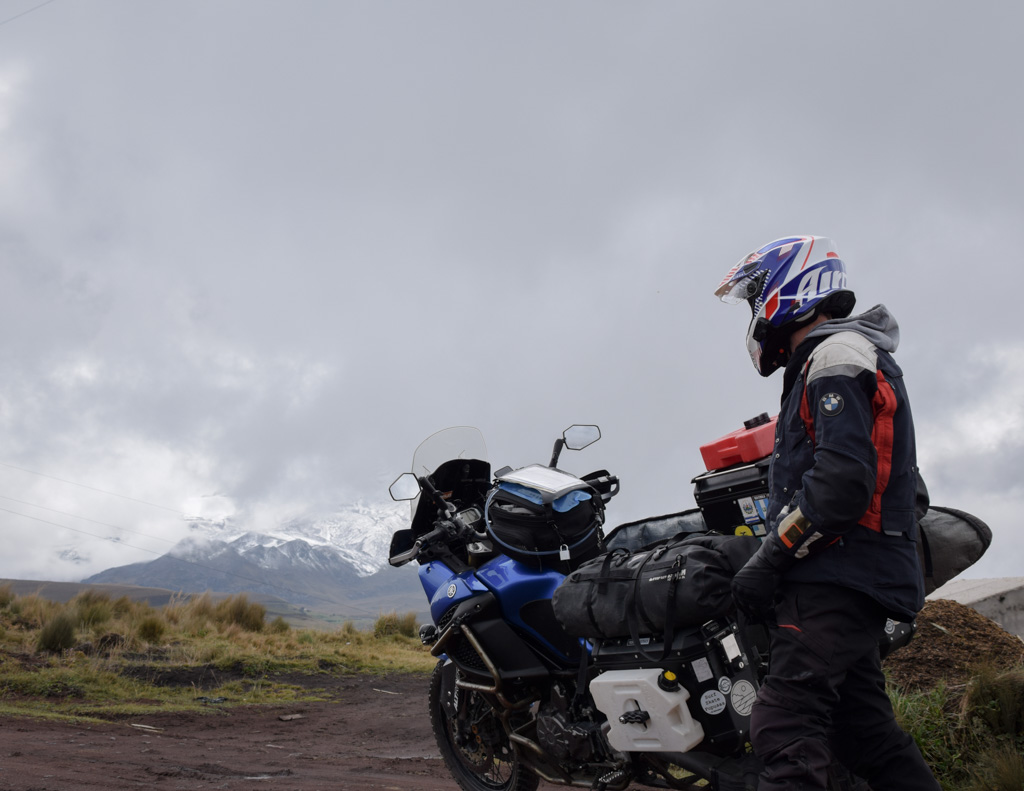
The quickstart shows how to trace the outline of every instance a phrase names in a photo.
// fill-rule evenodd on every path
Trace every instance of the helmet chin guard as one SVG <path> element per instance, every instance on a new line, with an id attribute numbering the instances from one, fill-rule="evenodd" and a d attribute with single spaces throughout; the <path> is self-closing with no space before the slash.
<path id="1" fill-rule="evenodd" d="M 846 269 L 831 238 L 811 236 L 794 236 L 776 240 L 747 255 L 729 271 L 714 293 L 727 303 L 734 304 L 745 301 L 751 306 L 752 318 L 747 333 L 747 348 L 755 368 L 762 376 L 768 376 L 787 362 L 789 355 L 789 337 L 823 312 L 835 318 L 847 317 L 853 309 L 856 297 L 847 287 Z"/>

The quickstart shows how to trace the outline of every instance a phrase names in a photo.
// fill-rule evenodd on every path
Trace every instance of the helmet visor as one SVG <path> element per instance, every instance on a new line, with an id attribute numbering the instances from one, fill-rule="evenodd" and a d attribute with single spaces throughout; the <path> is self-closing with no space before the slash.
<path id="1" fill-rule="evenodd" d="M 725 304 L 738 304 L 748 300 L 758 292 L 760 283 L 763 279 L 761 272 L 749 275 L 745 275 L 719 286 L 715 293 Z"/>
<path id="2" fill-rule="evenodd" d="M 742 302 L 749 302 L 760 294 L 765 280 L 769 272 L 765 270 L 758 270 L 756 263 L 742 268 L 742 261 L 732 276 L 725 278 L 714 294 L 727 304 L 738 304 Z"/>

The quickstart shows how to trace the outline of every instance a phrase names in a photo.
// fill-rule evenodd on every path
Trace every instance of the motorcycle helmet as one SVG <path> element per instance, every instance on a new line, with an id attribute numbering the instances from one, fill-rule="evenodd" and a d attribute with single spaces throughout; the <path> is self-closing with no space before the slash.
<path id="1" fill-rule="evenodd" d="M 753 315 L 747 333 L 747 348 L 755 368 L 763 376 L 768 376 L 789 360 L 789 335 L 823 313 L 839 319 L 850 315 L 855 303 L 855 296 L 847 287 L 846 269 L 831 239 L 818 236 L 794 236 L 776 240 L 745 256 L 729 271 L 714 293 L 730 305 L 747 300 Z"/>

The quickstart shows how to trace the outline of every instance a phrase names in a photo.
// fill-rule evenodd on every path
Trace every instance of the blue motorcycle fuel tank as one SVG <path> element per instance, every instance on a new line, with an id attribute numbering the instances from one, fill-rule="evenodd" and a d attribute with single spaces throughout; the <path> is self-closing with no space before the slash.
<path id="1" fill-rule="evenodd" d="M 432 561 L 419 569 L 420 581 L 430 601 L 431 617 L 436 624 L 448 609 L 475 595 L 491 590 L 499 602 L 502 618 L 522 633 L 526 634 L 560 658 L 569 660 L 578 657 L 579 642 L 566 635 L 554 618 L 551 600 L 553 593 L 565 578 L 563 574 L 549 570 L 537 570 L 506 556 L 498 556 L 478 569 L 457 574 L 440 561 Z"/>
<path id="2" fill-rule="evenodd" d="M 538 570 L 506 556 L 500 556 L 485 564 L 477 572 L 477 576 L 498 598 L 504 619 L 522 632 L 529 634 L 557 656 L 563 659 L 571 659 L 579 656 L 579 641 L 569 637 L 555 620 L 551 600 L 554 591 L 565 579 L 564 574 L 551 570 Z"/>
<path id="3" fill-rule="evenodd" d="M 440 561 L 431 561 L 419 568 L 419 579 L 426 595 L 430 601 L 430 611 L 432 619 L 436 625 L 444 613 L 452 606 L 472 596 L 488 591 L 487 587 L 477 579 L 472 570 L 459 574 L 455 573 Z"/>
<path id="4" fill-rule="evenodd" d="M 477 571 L 477 575 L 487 587 L 498 595 L 505 619 L 523 628 L 530 628 L 521 620 L 520 611 L 526 604 L 537 600 L 550 600 L 555 590 L 565 579 L 564 575 L 555 571 L 534 569 L 506 556 L 500 556 L 485 564 Z"/>

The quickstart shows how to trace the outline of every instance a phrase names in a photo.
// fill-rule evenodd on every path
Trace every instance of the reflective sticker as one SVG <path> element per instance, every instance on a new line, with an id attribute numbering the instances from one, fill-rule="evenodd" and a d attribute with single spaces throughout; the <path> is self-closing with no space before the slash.
<path id="1" fill-rule="evenodd" d="M 702 695 L 700 701 L 701 708 L 707 713 L 711 715 L 716 715 L 722 713 L 726 708 L 726 699 L 724 695 L 717 690 L 709 690 Z"/>
<path id="2" fill-rule="evenodd" d="M 737 500 L 738 505 L 744 518 L 745 523 L 750 524 L 759 520 L 757 509 L 752 497 L 744 497 Z"/>
<path id="3" fill-rule="evenodd" d="M 727 658 L 732 661 L 738 658 L 743 654 L 739 646 L 735 634 L 728 634 L 720 641 Z"/>
<path id="4" fill-rule="evenodd" d="M 892 635 L 895 631 L 896 623 L 892 618 L 888 618 L 885 625 L 885 633 L 888 635 Z"/>
<path id="5" fill-rule="evenodd" d="M 724 676 L 719 679 L 718 684 L 719 691 L 723 693 L 724 695 L 728 695 L 732 688 L 732 684 L 731 680 L 727 677 Z"/>
<path id="6" fill-rule="evenodd" d="M 819 403 L 820 411 L 827 416 L 834 416 L 839 414 L 843 411 L 844 403 L 842 396 L 836 393 L 827 393 L 820 399 Z"/>
<path id="7" fill-rule="evenodd" d="M 736 682 L 732 689 L 731 702 L 734 710 L 741 716 L 747 716 L 751 713 L 756 697 L 756 691 L 752 683 L 746 680 L 741 680 Z"/>
<path id="8" fill-rule="evenodd" d="M 713 676 L 708 659 L 704 657 L 701 657 L 693 661 L 692 666 L 695 676 L 698 682 L 703 682 L 712 678 Z"/>

